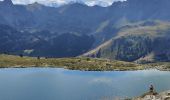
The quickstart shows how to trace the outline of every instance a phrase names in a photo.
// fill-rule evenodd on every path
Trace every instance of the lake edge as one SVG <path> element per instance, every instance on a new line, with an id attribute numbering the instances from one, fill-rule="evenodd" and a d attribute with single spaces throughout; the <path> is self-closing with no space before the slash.
<path id="1" fill-rule="evenodd" d="M 88 58 L 83 57 L 67 58 L 44 58 L 38 59 L 35 57 L 22 57 L 11 55 L 0 55 L 0 68 L 38 68 L 62 68 L 70 70 L 90 71 L 134 71 L 141 70 L 156 69 L 162 71 L 170 71 L 170 66 L 169 68 L 170 63 L 166 62 L 159 63 L 143 64 L 138 64 L 131 62 L 126 62 L 113 60 L 113 61 L 106 59 Z M 42 67 L 37 67 L 37 66 L 41 66 Z"/>

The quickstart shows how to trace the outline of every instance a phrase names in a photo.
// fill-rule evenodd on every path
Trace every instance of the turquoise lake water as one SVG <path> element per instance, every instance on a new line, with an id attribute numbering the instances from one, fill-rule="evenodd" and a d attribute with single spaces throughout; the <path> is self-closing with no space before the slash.
<path id="1" fill-rule="evenodd" d="M 124 72 L 120 71 L 106 72 L 89 72 L 75 71 L 71 71 L 63 69 L 41 68 L 34 68 L 18 69 L 0 69 L 0 100 L 112 100 L 116 98 L 125 97 L 129 97 L 138 96 L 142 94 L 147 91 L 150 84 L 153 84 L 158 92 L 164 91 L 166 90 L 170 90 L 170 72 L 164 72 L 155 70 L 139 71 L 128 71 Z"/>

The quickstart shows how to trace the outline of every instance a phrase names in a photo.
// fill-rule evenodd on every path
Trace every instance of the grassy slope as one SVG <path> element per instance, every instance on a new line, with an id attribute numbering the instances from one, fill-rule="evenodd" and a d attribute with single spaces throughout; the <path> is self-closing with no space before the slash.
<path id="1" fill-rule="evenodd" d="M 103 71 L 120 70 L 139 70 L 143 69 L 143 67 L 139 65 L 133 63 L 118 61 L 112 61 L 101 59 L 83 58 L 49 58 L 47 59 L 43 58 L 39 59 L 31 57 L 24 57 L 22 58 L 18 56 L 6 55 L 0 55 L 0 68 L 14 68 L 19 67 L 17 68 L 35 67 L 43 67 L 41 68 L 47 67 L 58 68 L 58 66 L 62 66 L 59 68 L 64 68 L 74 70 L 78 70 L 95 71 Z"/>
<path id="2" fill-rule="evenodd" d="M 112 51 L 109 50 L 112 48 L 116 48 L 116 46 L 112 44 L 116 43 L 114 42 L 116 41 L 123 38 L 128 40 L 128 39 L 130 40 L 132 36 L 135 37 L 148 37 L 152 40 L 156 39 L 157 38 L 166 38 L 164 37 L 168 38 L 169 37 L 170 23 L 170 22 L 156 21 L 148 21 L 144 22 L 146 21 L 142 22 L 128 24 L 127 26 L 122 27 L 122 29 L 116 34 L 118 35 L 114 37 L 108 41 L 102 44 L 96 48 L 84 54 L 83 56 L 88 56 L 97 55 L 97 52 L 98 54 L 100 50 L 102 52 L 101 57 L 102 58 L 107 58 L 111 59 L 113 58 L 114 59 L 116 54 L 118 54 Z M 130 47 L 132 48 L 136 48 L 138 47 Z M 147 55 L 142 55 L 145 56 L 147 57 Z M 119 43 L 121 42 L 123 41 L 119 41 Z M 135 43 L 133 45 L 135 46 Z M 153 56 L 154 58 L 154 53 Z M 134 43 L 135 41 L 136 41 L 135 39 Z M 140 42 L 139 40 L 138 42 Z M 138 60 L 137 58 L 136 60 Z M 133 38 L 132 39 L 133 41 Z"/>

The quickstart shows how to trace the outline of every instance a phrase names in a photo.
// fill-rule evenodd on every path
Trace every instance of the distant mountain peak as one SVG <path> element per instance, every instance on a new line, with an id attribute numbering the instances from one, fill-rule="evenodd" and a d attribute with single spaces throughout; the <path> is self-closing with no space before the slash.
<path id="1" fill-rule="evenodd" d="M 4 4 L 9 5 L 13 5 L 13 4 L 12 0 L 4 0 L 3 3 Z"/>
<path id="2" fill-rule="evenodd" d="M 40 3 L 36 2 L 35 2 L 31 5 L 42 5 Z"/>
<path id="3" fill-rule="evenodd" d="M 41 10 L 44 5 L 41 4 L 37 2 L 34 2 L 34 3 L 27 5 L 27 9 L 31 11 L 37 10 Z"/>
<path id="4" fill-rule="evenodd" d="M 43 6 L 44 5 L 37 2 L 33 2 L 35 3 L 29 4 L 29 6 L 35 6 L 35 7 L 39 6 Z"/>

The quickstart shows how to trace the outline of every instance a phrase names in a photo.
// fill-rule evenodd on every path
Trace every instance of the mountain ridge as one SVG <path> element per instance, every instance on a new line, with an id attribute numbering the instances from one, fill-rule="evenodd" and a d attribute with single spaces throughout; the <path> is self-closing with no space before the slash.
<path id="1" fill-rule="evenodd" d="M 84 53 L 94 49 L 103 44 L 107 44 L 107 41 L 111 40 L 117 36 L 121 30 L 123 30 L 134 33 L 131 37 L 126 36 L 120 39 L 117 44 L 121 45 L 123 47 L 128 44 L 123 44 L 120 42 L 133 41 L 139 43 L 139 41 L 145 43 L 143 40 L 147 39 L 143 33 L 140 37 L 135 35 L 141 33 L 143 28 L 149 32 L 155 31 L 155 27 L 159 26 L 157 23 L 162 25 L 160 28 L 158 27 L 158 32 L 162 33 L 165 30 L 160 30 L 166 27 L 166 25 L 170 20 L 170 14 L 167 13 L 170 6 L 170 1 L 168 0 L 133 0 L 128 0 L 123 2 L 116 2 L 111 5 L 112 6 L 106 7 L 95 6 L 91 7 L 83 4 L 73 3 L 75 4 L 65 5 L 57 8 L 44 6 L 38 3 L 28 5 L 7 5 L 3 4 L 4 1 L 0 3 L 0 22 L 1 26 L 6 25 L 11 27 L 16 30 L 13 34 L 17 35 L 22 34 L 21 40 L 24 40 L 24 43 L 30 43 L 25 45 L 24 49 L 19 48 L 19 51 L 11 52 L 17 54 L 22 53 L 25 51 L 30 51 L 35 50 L 33 55 L 29 55 L 32 56 L 38 55 L 47 56 L 52 50 L 55 54 L 54 57 L 60 57 L 77 56 L 84 54 Z M 121 59 L 113 57 L 115 56 L 111 54 L 113 56 L 112 59 L 124 60 L 132 61 L 137 60 L 138 56 L 133 58 L 126 57 L 122 56 Z M 158 41 L 163 42 L 163 40 L 170 41 L 166 38 L 170 35 L 166 34 L 164 35 L 167 37 L 163 37 L 155 40 Z M 57 49 L 57 46 L 62 46 L 62 44 L 69 47 L 64 50 Z M 65 44 L 64 37 L 67 37 L 68 40 L 70 40 L 69 43 Z M 134 51 L 134 55 L 135 55 L 146 56 L 146 54 L 140 54 Z M 61 41 L 57 41 L 59 36 L 64 36 Z M 6 38 L 6 41 L 12 41 L 14 38 Z M 45 46 L 52 43 L 53 45 L 46 49 Z M 124 36 L 127 32 L 120 32 Z M 42 53 L 46 51 L 48 53 L 45 55 Z M 9 47 L 3 46 L 0 48 L 7 48 Z M 10 29 L 6 29 L 11 32 L 11 28 L 7 27 Z M 132 49 L 132 50 L 136 48 L 135 44 Z M 63 56 L 59 54 L 63 51 Z M 83 42 L 78 43 L 81 39 Z M 1 29 L 1 34 L 3 31 L 5 30 Z M 72 52 L 66 52 L 70 50 L 70 48 Z M 165 49 L 167 45 L 165 42 Z M 152 35 L 149 36 L 153 39 Z M 1 37 L 0 40 L 4 40 Z M 60 45 L 56 45 L 60 42 Z M 71 46 L 73 42 L 74 46 Z M 167 50 L 163 52 L 169 52 Z M 16 43 L 12 45 L 17 45 Z M 2 52 L 6 51 L 0 50 Z M 11 3 L 8 1 L 9 4 Z M 145 5 L 145 7 L 142 6 Z"/>
<path id="2" fill-rule="evenodd" d="M 111 1 L 87 1 L 75 0 L 71 0 L 69 1 L 61 1 L 63 2 L 57 1 L 44 1 L 46 2 L 38 1 L 34 1 L 37 2 L 40 4 L 42 4 L 49 7 L 60 7 L 65 5 L 69 5 L 72 4 L 77 3 L 89 6 L 89 7 L 98 6 L 103 7 L 107 7 L 111 5 L 116 2 L 121 1 L 122 2 L 126 0 L 119 0 L 113 1 L 115 0 Z M 31 2 L 17 1 L 12 1 L 15 3 L 13 4 L 20 5 L 25 5 L 32 4 L 35 2 Z M 0 2 L 2 2 L 6 0 L 1 0 Z M 13 0 L 11 0 L 9 0 L 11 1 Z"/>
<path id="3" fill-rule="evenodd" d="M 151 21 L 147 22 L 145 22 L 134 24 L 129 24 L 128 28 L 123 28 L 116 34 L 118 35 L 114 37 L 108 41 L 100 45 L 100 46 L 93 50 L 89 52 L 84 54 L 83 56 L 97 57 L 100 58 L 100 57 L 104 58 L 121 60 L 126 61 L 135 61 L 139 63 L 147 62 L 164 61 L 169 61 L 169 53 L 168 51 L 170 50 L 169 45 L 169 41 L 170 35 L 169 37 L 170 28 L 170 24 L 169 22 L 165 22 L 157 21 L 151 23 Z M 151 59 L 149 56 L 151 56 L 152 55 Z"/>

